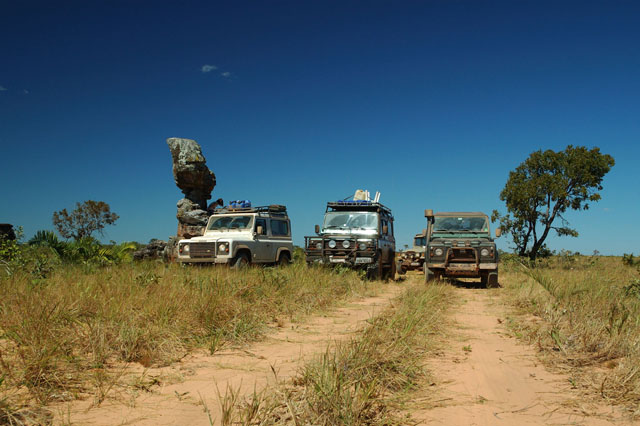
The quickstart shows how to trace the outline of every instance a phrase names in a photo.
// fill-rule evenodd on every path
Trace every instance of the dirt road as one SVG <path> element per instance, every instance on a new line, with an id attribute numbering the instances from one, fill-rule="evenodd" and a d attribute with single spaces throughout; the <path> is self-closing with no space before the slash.
<path id="1" fill-rule="evenodd" d="M 221 419 L 220 403 L 217 388 L 224 395 L 228 388 L 239 391 L 240 398 L 251 395 L 255 388 L 258 392 L 275 382 L 273 370 L 277 372 L 278 380 L 284 380 L 294 375 L 305 359 L 324 350 L 334 341 L 345 338 L 363 326 L 365 321 L 378 314 L 386 307 L 391 299 L 406 288 L 406 284 L 389 284 L 380 295 L 353 300 L 339 308 L 320 315 L 307 318 L 302 324 L 289 323 L 271 333 L 262 341 L 240 349 L 221 350 L 213 355 L 203 353 L 190 356 L 170 367 L 162 369 L 149 369 L 140 383 L 133 386 L 139 392 L 131 393 L 131 385 L 124 391 L 112 390 L 109 398 L 98 407 L 91 407 L 92 401 L 75 402 L 59 408 L 58 421 L 66 423 L 88 425 L 134 424 L 139 425 L 210 425 L 209 414 L 216 425 Z"/>
<path id="2" fill-rule="evenodd" d="M 459 304 L 452 311 L 450 332 L 445 338 L 444 349 L 436 358 L 429 361 L 428 366 L 434 377 L 434 383 L 417 394 L 411 410 L 411 417 L 425 424 L 458 425 L 597 425 L 626 424 L 622 421 L 611 422 L 615 418 L 620 418 L 609 408 L 591 405 L 580 400 L 578 393 L 571 388 L 569 377 L 550 373 L 539 362 L 533 349 L 510 336 L 504 324 L 505 309 L 499 302 L 500 289 L 454 288 Z"/>

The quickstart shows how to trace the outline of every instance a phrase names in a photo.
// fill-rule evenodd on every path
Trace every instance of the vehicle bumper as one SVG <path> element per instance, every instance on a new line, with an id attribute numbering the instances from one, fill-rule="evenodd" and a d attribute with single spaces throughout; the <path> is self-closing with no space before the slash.
<path id="1" fill-rule="evenodd" d="M 426 266 L 432 271 L 438 271 L 446 276 L 457 277 L 477 277 L 484 273 L 495 271 L 499 268 L 497 263 L 481 263 L 477 264 L 473 263 L 451 263 L 447 264 L 443 263 L 430 263 Z"/>
<path id="2" fill-rule="evenodd" d="M 307 255 L 306 259 L 307 263 L 312 264 L 343 265 L 351 267 L 367 266 L 376 263 L 377 259 L 372 256 L 359 256 L 355 257 L 335 256 L 317 256 Z"/>

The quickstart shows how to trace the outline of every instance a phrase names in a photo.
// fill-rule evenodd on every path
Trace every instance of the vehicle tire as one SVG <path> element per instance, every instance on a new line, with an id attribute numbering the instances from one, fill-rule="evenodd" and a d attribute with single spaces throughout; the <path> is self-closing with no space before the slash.
<path id="1" fill-rule="evenodd" d="M 480 279 L 481 277 L 481 285 L 485 287 L 485 288 L 487 287 L 488 275 L 487 273 L 482 273 Z"/>
<path id="2" fill-rule="evenodd" d="M 378 280 L 383 279 L 384 275 L 384 270 L 382 262 L 382 257 L 380 252 L 378 252 L 377 258 L 375 263 L 367 268 L 367 272 L 366 275 L 367 279 L 372 280 Z"/>
<path id="3" fill-rule="evenodd" d="M 288 252 L 282 252 L 279 257 L 277 263 L 278 266 L 286 266 L 290 264 L 291 262 L 290 256 Z"/>
<path id="4" fill-rule="evenodd" d="M 498 275 L 497 270 L 496 272 L 492 272 L 488 274 L 486 285 L 487 288 L 498 288 L 499 286 L 498 279 Z"/>
<path id="5" fill-rule="evenodd" d="M 424 267 L 425 273 L 425 283 L 432 283 L 436 278 L 436 274 L 428 268 Z"/>
<path id="6" fill-rule="evenodd" d="M 402 266 L 402 264 L 401 262 L 397 262 L 396 265 L 396 267 L 398 274 L 403 275 L 404 275 L 408 272 L 407 271 L 406 267 Z"/>
<path id="7" fill-rule="evenodd" d="M 391 281 L 395 281 L 397 269 L 397 265 L 395 261 L 395 253 L 393 253 L 391 257 L 390 267 L 389 278 Z"/>
<path id="8" fill-rule="evenodd" d="M 250 262 L 249 257 L 246 252 L 239 252 L 234 259 L 232 264 L 232 268 L 237 269 L 245 268 L 246 267 L 250 265 Z"/>

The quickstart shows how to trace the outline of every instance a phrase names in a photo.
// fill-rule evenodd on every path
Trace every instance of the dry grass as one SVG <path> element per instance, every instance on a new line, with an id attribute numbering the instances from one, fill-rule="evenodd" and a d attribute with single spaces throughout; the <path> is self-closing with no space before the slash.
<path id="1" fill-rule="evenodd" d="M 395 301 L 387 311 L 370 321 L 370 325 L 349 341 L 337 344 L 316 359 L 304 365 L 300 373 L 292 381 L 267 394 L 254 395 L 241 403 L 233 392 L 224 399 L 223 411 L 229 420 L 227 424 L 268 425 L 272 424 L 355 425 L 380 425 L 407 424 L 408 419 L 399 415 L 401 404 L 426 374 L 423 364 L 424 357 L 433 347 L 432 336 L 440 331 L 442 315 L 450 303 L 450 287 L 446 285 L 425 286 L 421 284 L 410 289 Z"/>
<path id="2" fill-rule="evenodd" d="M 354 294 L 366 294 L 380 282 L 363 282 L 356 273 L 348 271 L 333 272 L 320 268 L 308 269 L 301 264 L 285 268 L 253 268 L 237 271 L 226 268 L 187 268 L 157 263 L 142 263 L 93 269 L 80 266 L 61 267 L 43 279 L 34 280 L 31 273 L 19 273 L 0 277 L 0 424 L 10 424 L 12 415 L 25 408 L 54 401 L 67 400 L 91 393 L 98 404 L 104 399 L 121 374 L 123 363 L 136 362 L 146 366 L 166 365 L 182 357 L 195 348 L 206 348 L 213 352 L 223 345 L 259 338 L 268 324 L 278 323 L 285 317 L 292 319 L 326 307 Z"/>
<path id="3" fill-rule="evenodd" d="M 581 256 L 570 256 L 566 255 L 553 258 L 540 267 L 532 269 L 512 265 L 503 269 L 501 282 L 505 287 L 504 292 L 519 314 L 512 317 L 511 326 L 518 335 L 537 345 L 551 365 L 569 372 L 573 386 L 584 388 L 593 395 L 598 395 L 611 403 L 626 406 L 636 415 L 640 414 L 640 286 L 638 270 L 623 263 L 619 257 Z"/>

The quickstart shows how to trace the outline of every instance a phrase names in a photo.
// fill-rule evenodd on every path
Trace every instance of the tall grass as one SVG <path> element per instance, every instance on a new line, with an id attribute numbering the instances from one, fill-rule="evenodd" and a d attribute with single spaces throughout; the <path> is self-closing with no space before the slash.
<path id="1" fill-rule="evenodd" d="M 547 359 L 557 366 L 567 368 L 572 377 L 572 381 L 587 386 L 612 403 L 625 405 L 636 411 L 640 405 L 640 299 L 640 276 L 634 268 L 624 264 L 619 257 L 573 256 L 569 257 L 555 257 L 534 269 L 512 266 L 503 269 L 503 280 L 508 298 L 523 313 L 532 314 L 541 320 L 533 320 L 529 317 L 517 316 L 513 325 L 516 331 L 537 344 L 541 351 L 550 355 Z"/>
<path id="2" fill-rule="evenodd" d="M 53 400 L 65 400 L 90 391 L 100 401 L 109 387 L 105 385 L 124 362 L 136 362 L 146 366 L 170 364 L 197 347 L 213 352 L 223 345 L 259 338 L 268 325 L 324 308 L 355 293 L 364 293 L 381 283 L 364 282 L 355 272 L 342 271 L 340 276 L 330 270 L 296 265 L 285 268 L 249 268 L 239 271 L 215 267 L 183 267 L 151 262 L 101 267 L 70 265 L 57 267 L 43 278 L 34 281 L 32 272 L 20 271 L 0 276 L 0 416 L 32 403 L 45 404 Z"/>
<path id="3" fill-rule="evenodd" d="M 336 344 L 319 357 L 305 365 L 291 383 L 284 385 L 268 394 L 253 395 L 242 404 L 233 392 L 223 400 L 223 409 L 229 424 L 248 424 L 265 425 L 269 424 L 358 425 L 380 425 L 407 424 L 407 419 L 397 414 L 402 402 L 426 375 L 423 365 L 425 354 L 433 348 L 433 335 L 439 332 L 442 315 L 449 305 L 450 287 L 444 285 L 420 286 L 411 289 L 397 299 L 389 309 L 381 315 L 372 319 L 369 326 L 351 340 Z M 233 401 L 234 408 L 229 406 L 229 400 Z"/>

